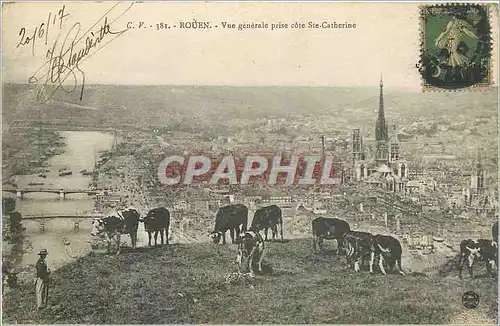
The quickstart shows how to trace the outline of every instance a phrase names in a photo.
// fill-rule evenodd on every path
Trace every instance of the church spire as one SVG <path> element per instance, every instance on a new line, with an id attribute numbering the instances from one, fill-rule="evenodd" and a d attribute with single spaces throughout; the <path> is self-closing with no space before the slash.
<path id="1" fill-rule="evenodd" d="M 387 141 L 388 139 L 388 132 L 386 124 L 384 110 L 383 89 L 383 81 L 382 76 L 381 74 L 380 85 L 379 106 L 378 113 L 378 117 L 376 123 L 376 133 L 375 137 L 377 141 Z"/>

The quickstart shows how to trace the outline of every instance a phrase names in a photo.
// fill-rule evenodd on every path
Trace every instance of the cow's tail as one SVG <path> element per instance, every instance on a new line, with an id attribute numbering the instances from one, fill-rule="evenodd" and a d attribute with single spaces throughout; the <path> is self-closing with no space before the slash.
<path id="1" fill-rule="evenodd" d="M 316 236 L 315 227 L 314 223 L 311 223 L 312 227 L 313 243 L 313 249 L 316 254 L 317 247 L 316 246 Z"/>
<path id="2" fill-rule="evenodd" d="M 247 231 L 248 217 L 248 210 L 244 217 L 241 229 L 241 233 L 245 232 Z"/>
<path id="3" fill-rule="evenodd" d="M 283 242 L 283 218 L 281 218 L 280 229 L 280 233 L 281 239 Z"/>

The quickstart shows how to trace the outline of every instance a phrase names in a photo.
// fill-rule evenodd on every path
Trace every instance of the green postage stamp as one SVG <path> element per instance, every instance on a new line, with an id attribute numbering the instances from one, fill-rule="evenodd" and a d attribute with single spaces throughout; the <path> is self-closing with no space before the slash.
<path id="1" fill-rule="evenodd" d="M 423 82 L 423 90 L 456 90 L 468 88 L 487 88 L 493 84 L 491 56 L 492 49 L 491 40 L 491 32 L 489 14 L 489 6 L 484 4 L 453 4 L 425 5 L 421 6 L 421 54 L 419 67 Z"/>

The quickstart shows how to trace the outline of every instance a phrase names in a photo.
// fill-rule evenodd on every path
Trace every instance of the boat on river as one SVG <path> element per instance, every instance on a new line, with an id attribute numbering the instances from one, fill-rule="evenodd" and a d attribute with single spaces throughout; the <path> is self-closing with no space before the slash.
<path id="1" fill-rule="evenodd" d="M 70 245 L 70 242 L 68 238 L 66 237 L 62 237 L 63 244 L 67 246 L 68 245 Z"/>
<path id="2" fill-rule="evenodd" d="M 34 186 L 40 186 L 45 184 L 42 182 L 31 182 L 27 185 Z"/>
<path id="3" fill-rule="evenodd" d="M 94 173 L 91 171 L 89 171 L 85 169 L 83 170 L 81 170 L 80 173 L 85 176 L 91 175 Z"/>
<path id="4" fill-rule="evenodd" d="M 59 175 L 60 177 L 65 176 L 71 175 L 73 174 L 72 170 L 67 167 L 64 168 L 60 169 L 59 170 Z"/>

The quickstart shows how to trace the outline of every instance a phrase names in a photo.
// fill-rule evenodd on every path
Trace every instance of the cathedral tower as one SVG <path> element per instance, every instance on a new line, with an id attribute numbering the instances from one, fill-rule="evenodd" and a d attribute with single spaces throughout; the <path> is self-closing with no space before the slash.
<path id="1" fill-rule="evenodd" d="M 375 137 L 377 142 L 382 141 L 386 142 L 388 139 L 388 132 L 385 119 L 384 107 L 383 92 L 383 81 L 381 76 L 380 85 L 379 106 L 378 113 L 378 117 L 376 123 L 376 133 Z"/>
<path id="2" fill-rule="evenodd" d="M 380 88 L 378 116 L 376 123 L 375 133 L 376 145 L 376 160 L 379 165 L 384 164 L 388 164 L 389 160 L 389 148 L 388 144 L 389 140 L 387 127 L 385 119 L 384 107 L 383 94 L 383 81 L 381 76 L 380 84 Z"/>

